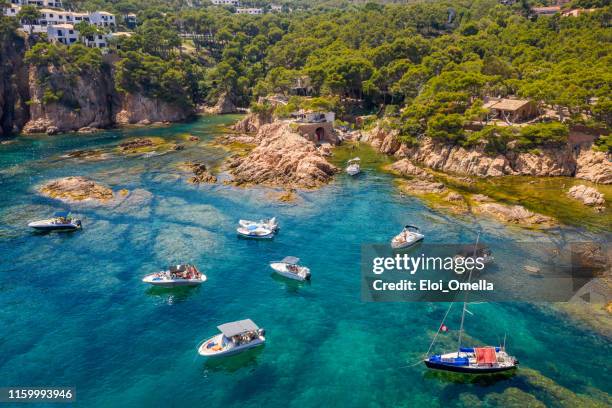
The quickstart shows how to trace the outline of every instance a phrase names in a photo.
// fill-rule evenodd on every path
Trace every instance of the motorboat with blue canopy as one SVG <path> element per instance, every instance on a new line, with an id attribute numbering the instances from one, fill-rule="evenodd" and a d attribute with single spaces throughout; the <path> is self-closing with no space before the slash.
<path id="1" fill-rule="evenodd" d="M 265 344 L 265 331 L 257 326 L 251 319 L 241 320 L 227 323 L 217 326 L 220 333 L 201 343 L 198 348 L 198 353 L 203 356 L 210 357 L 215 357 L 226 356 L 236 354 L 261 345 Z"/>
<path id="2" fill-rule="evenodd" d="M 81 220 L 72 217 L 69 211 L 63 211 L 55 213 L 53 218 L 31 222 L 27 225 L 30 227 L 40 231 L 73 231 L 81 228 L 82 226 Z"/>

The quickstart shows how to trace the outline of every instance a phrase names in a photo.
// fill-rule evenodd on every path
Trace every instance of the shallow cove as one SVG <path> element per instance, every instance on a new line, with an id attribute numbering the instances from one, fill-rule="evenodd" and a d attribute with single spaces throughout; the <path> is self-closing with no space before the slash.
<path id="1" fill-rule="evenodd" d="M 526 304 L 474 304 L 465 327 L 473 338 L 495 345 L 508 332 L 508 346 L 528 375 L 519 373 L 510 379 L 470 382 L 451 376 L 431 375 L 420 365 L 410 367 L 426 349 L 448 305 L 444 304 L 364 303 L 360 301 L 360 243 L 386 242 L 407 222 L 421 226 L 429 242 L 472 242 L 479 228 L 492 246 L 511 246 L 514 241 L 602 238 L 585 230 L 567 227 L 547 234 L 513 229 L 483 219 L 460 219 L 432 211 L 419 200 L 400 196 L 389 175 L 369 169 L 355 179 L 340 173 L 331 185 L 312 192 L 301 192 L 294 206 L 268 200 L 269 190 L 225 185 L 190 185 L 176 164 L 198 160 L 213 168 L 228 152 L 206 145 L 235 116 L 201 117 L 197 122 L 162 128 L 118 130 L 87 135 L 24 136 L 0 147 L 0 252 L 4 255 L 0 272 L 0 375 L 3 385 L 65 385 L 77 387 L 77 407 L 131 406 L 279 406 L 321 407 L 334 400 L 338 406 L 462 406 L 476 399 L 498 401 L 501 395 L 517 396 L 515 389 L 531 393 L 546 403 L 577 394 L 591 395 L 602 404 L 612 390 L 607 357 L 612 349 L 607 338 L 587 330 L 549 310 Z M 49 179 L 80 174 L 118 190 L 127 189 L 134 199 L 112 208 L 73 204 L 70 209 L 83 219 L 83 231 L 71 234 L 34 234 L 25 227 L 26 222 L 68 207 L 35 194 L 35 187 Z M 267 344 L 262 349 L 223 361 L 206 361 L 195 354 L 198 342 L 216 333 L 217 324 L 249 317 L 267 330 Z M 143 286 L 141 276 L 178 261 L 193 261 L 208 277 L 208 282 L 193 290 L 157 290 Z M 102 161 L 63 157 L 72 150 L 111 149 L 128 138 L 156 136 L 186 148 L 157 155 L 110 156 Z M 238 218 L 257 218 L 277 215 L 282 229 L 272 243 L 237 240 L 234 229 Z M 312 283 L 303 285 L 272 277 L 268 262 L 289 255 L 299 256 L 312 270 Z M 456 312 L 447 325 L 454 331 L 460 322 Z M 454 333 L 444 335 L 443 343 L 454 347 Z M 201 138 L 188 142 L 188 134 Z"/>

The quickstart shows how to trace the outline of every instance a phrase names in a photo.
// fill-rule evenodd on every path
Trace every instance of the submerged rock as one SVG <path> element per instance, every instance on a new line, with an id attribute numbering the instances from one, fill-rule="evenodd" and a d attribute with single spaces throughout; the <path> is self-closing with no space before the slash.
<path id="1" fill-rule="evenodd" d="M 540 401 L 534 396 L 515 387 L 506 388 L 502 393 L 492 393 L 486 396 L 485 400 L 486 406 L 497 407 L 546 408 L 546 404 Z"/>
<path id="2" fill-rule="evenodd" d="M 605 200 L 604 195 L 595 189 L 595 188 L 584 185 L 578 185 L 570 188 L 567 194 L 570 197 L 576 199 L 580 201 L 584 204 L 588 206 L 601 206 L 605 205 Z"/>
<path id="3" fill-rule="evenodd" d="M 407 180 L 403 184 L 403 190 L 409 193 L 422 194 L 440 194 L 446 190 L 446 186 L 442 183 L 428 180 L 418 179 L 413 179 Z"/>
<path id="4" fill-rule="evenodd" d="M 217 177 L 211 174 L 208 170 L 205 164 L 200 162 L 185 162 L 179 166 L 183 168 L 194 173 L 194 176 L 190 177 L 188 181 L 193 184 L 208 183 L 217 183 Z"/>
<path id="5" fill-rule="evenodd" d="M 233 157 L 228 165 L 230 173 L 233 177 L 233 182 L 238 185 L 243 184 L 258 184 L 294 188 L 316 188 L 330 181 L 338 169 L 327 161 L 319 151 L 314 144 L 292 130 L 289 125 L 282 123 L 272 123 L 261 127 L 254 139 L 259 144 L 245 156 Z"/>
<path id="6" fill-rule="evenodd" d="M 501 221 L 506 223 L 515 224 L 526 227 L 550 227 L 556 224 L 553 218 L 532 212 L 524 207 L 519 205 L 509 205 L 493 202 L 481 202 L 480 204 L 472 206 L 471 208 L 474 213 L 488 215 Z"/>
<path id="7" fill-rule="evenodd" d="M 80 176 L 63 178 L 51 181 L 47 183 L 40 188 L 40 193 L 48 197 L 58 199 L 64 201 L 77 201 L 90 200 L 107 201 L 113 199 L 114 195 L 111 189 L 86 178 Z"/>
<path id="8" fill-rule="evenodd" d="M 144 147 L 150 147 L 154 146 L 154 144 L 153 140 L 146 138 L 138 138 L 126 142 L 120 143 L 119 146 L 120 150 L 124 151 L 135 150 Z"/>

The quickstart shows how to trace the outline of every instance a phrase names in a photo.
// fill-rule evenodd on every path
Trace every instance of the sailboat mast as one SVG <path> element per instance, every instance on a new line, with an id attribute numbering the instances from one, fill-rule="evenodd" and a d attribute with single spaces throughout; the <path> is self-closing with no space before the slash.
<path id="1" fill-rule="evenodd" d="M 464 300 L 462 313 L 460 326 L 458 338 L 458 353 L 460 352 L 462 339 L 463 329 L 466 311 L 467 307 L 468 291 L 466 291 L 465 300 Z M 480 232 L 478 232 L 476 243 L 474 249 L 473 258 L 475 260 L 479 241 Z M 471 280 L 471 275 L 473 268 L 469 270 L 468 279 L 468 287 Z"/>

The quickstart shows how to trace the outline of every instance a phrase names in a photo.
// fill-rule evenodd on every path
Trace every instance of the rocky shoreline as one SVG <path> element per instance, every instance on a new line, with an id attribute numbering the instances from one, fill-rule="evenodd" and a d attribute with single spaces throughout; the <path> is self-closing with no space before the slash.
<path id="1" fill-rule="evenodd" d="M 399 187 L 402 192 L 422 198 L 433 208 L 446 210 L 452 213 L 460 215 L 474 214 L 496 219 L 501 222 L 528 228 L 547 228 L 557 225 L 556 221 L 551 217 L 535 213 L 520 205 L 511 205 L 497 202 L 492 198 L 482 194 L 473 194 L 459 193 L 435 178 L 433 174 L 415 165 L 407 159 L 402 159 L 385 168 L 390 172 L 402 177 L 399 183 Z"/>
<path id="2" fill-rule="evenodd" d="M 409 147 L 400 143 L 397 139 L 397 132 L 376 127 L 366 132 L 359 131 L 352 135 L 353 140 L 367 142 L 382 153 L 400 158 L 408 158 L 414 163 L 427 168 L 453 174 L 483 177 L 496 177 L 508 175 L 541 176 L 565 176 L 588 180 L 595 183 L 612 184 L 612 158 L 610 154 L 593 150 L 591 142 L 560 148 L 542 148 L 537 152 L 517 152 L 511 151 L 505 154 L 490 155 L 481 147 L 467 149 L 462 147 L 437 143 L 429 138 L 424 138 L 417 146 Z"/>

